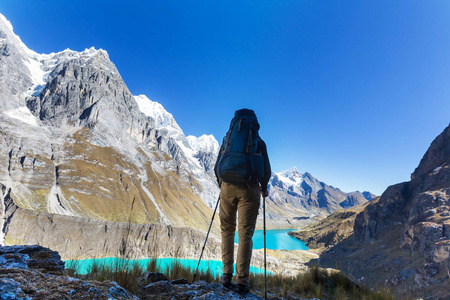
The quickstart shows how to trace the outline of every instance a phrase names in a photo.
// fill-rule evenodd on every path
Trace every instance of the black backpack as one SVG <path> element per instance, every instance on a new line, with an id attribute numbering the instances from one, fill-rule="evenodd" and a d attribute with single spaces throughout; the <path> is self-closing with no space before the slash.
<path id="1" fill-rule="evenodd" d="M 232 184 L 242 186 L 251 183 L 259 183 L 264 173 L 264 163 L 260 146 L 260 138 L 258 133 L 260 126 L 253 110 L 246 109 L 242 109 L 235 112 L 234 118 L 231 121 L 229 130 L 223 140 L 222 148 L 217 161 L 217 175 L 221 181 Z"/>

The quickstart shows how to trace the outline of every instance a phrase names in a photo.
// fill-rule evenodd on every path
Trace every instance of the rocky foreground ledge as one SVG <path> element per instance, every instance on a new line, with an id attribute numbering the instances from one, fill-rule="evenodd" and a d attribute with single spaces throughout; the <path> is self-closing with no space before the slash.
<path id="1" fill-rule="evenodd" d="M 84 281 L 64 275 L 64 264 L 58 252 L 36 245 L 31 246 L 10 246 L 0 247 L 0 299 L 92 299 L 138 299 L 114 282 L 106 282 Z"/>
<path id="2" fill-rule="evenodd" d="M 250 293 L 247 297 L 241 297 L 236 293 L 223 288 L 220 284 L 201 281 L 190 284 L 184 279 L 174 280 L 169 282 L 163 274 L 146 272 L 140 280 L 143 285 L 143 297 L 139 298 L 126 290 L 114 282 L 85 281 L 64 275 L 64 264 L 58 252 L 36 245 L 30 246 L 0 246 L 0 299 L 104 299 L 207 299 L 263 299 Z"/>

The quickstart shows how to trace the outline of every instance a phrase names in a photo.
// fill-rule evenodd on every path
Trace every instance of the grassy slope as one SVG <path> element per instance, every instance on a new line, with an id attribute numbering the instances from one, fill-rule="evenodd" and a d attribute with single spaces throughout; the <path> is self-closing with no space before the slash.
<path id="1" fill-rule="evenodd" d="M 57 180 L 63 199 L 59 199 L 64 207 L 78 216 L 117 222 L 127 222 L 143 224 L 150 223 L 159 223 L 163 219 L 156 208 L 154 203 L 143 189 L 142 184 L 148 189 L 160 209 L 173 226 L 187 226 L 203 230 L 207 230 L 212 213 L 211 209 L 193 191 L 192 186 L 201 191 L 201 186 L 194 177 L 183 178 L 174 172 L 165 171 L 162 175 L 153 170 L 150 161 L 142 162 L 148 177 L 147 182 L 142 182 L 143 170 L 131 163 L 129 159 L 111 147 L 101 147 L 89 143 L 89 130 L 84 128 L 72 135 L 58 152 L 49 157 L 35 158 L 42 162 L 42 166 L 25 169 L 22 165 L 16 165 L 20 174 L 27 174 L 17 179 L 19 187 L 13 191 L 12 196 L 19 207 L 40 212 L 50 212 L 48 206 L 48 198 L 50 190 Z M 151 154 L 162 160 L 170 160 L 168 156 L 160 157 L 157 151 Z M 146 160 L 148 155 L 141 149 L 140 153 Z M 33 153 L 28 153 L 28 157 L 36 157 Z"/>

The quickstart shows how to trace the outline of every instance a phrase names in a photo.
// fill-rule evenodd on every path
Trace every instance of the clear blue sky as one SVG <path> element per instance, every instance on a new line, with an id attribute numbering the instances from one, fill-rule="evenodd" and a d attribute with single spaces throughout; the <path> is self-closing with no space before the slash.
<path id="1" fill-rule="evenodd" d="M 13 23 L 15 31 L 30 48 L 40 53 L 58 52 L 67 48 L 80 51 L 93 46 L 107 50 L 133 95 L 144 94 L 163 105 L 174 116 L 186 135 L 212 134 L 220 141 L 228 128 L 234 110 L 245 107 L 255 109 L 261 124 L 261 135 L 266 141 L 274 172 L 297 166 L 301 172 L 308 171 L 321 180 L 347 192 L 359 189 L 381 194 L 388 185 L 407 180 L 432 141 L 450 123 L 450 0 L 401 1 L 264 0 L 188 1 L 72 1 L 0 0 L 0 12 Z"/>

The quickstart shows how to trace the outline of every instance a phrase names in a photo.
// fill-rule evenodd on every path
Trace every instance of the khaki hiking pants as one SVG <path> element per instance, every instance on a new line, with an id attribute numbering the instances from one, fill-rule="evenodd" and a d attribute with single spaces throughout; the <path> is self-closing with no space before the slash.
<path id="1" fill-rule="evenodd" d="M 223 273 L 234 273 L 233 267 L 234 259 L 234 241 L 236 226 L 236 211 L 238 214 L 238 233 L 239 243 L 236 264 L 236 283 L 245 285 L 249 284 L 249 270 L 252 253 L 252 238 L 255 228 L 260 202 L 260 187 L 256 185 L 248 187 L 241 187 L 225 183 L 221 183 L 220 206 L 220 217 L 221 225 L 222 249 Z"/>

